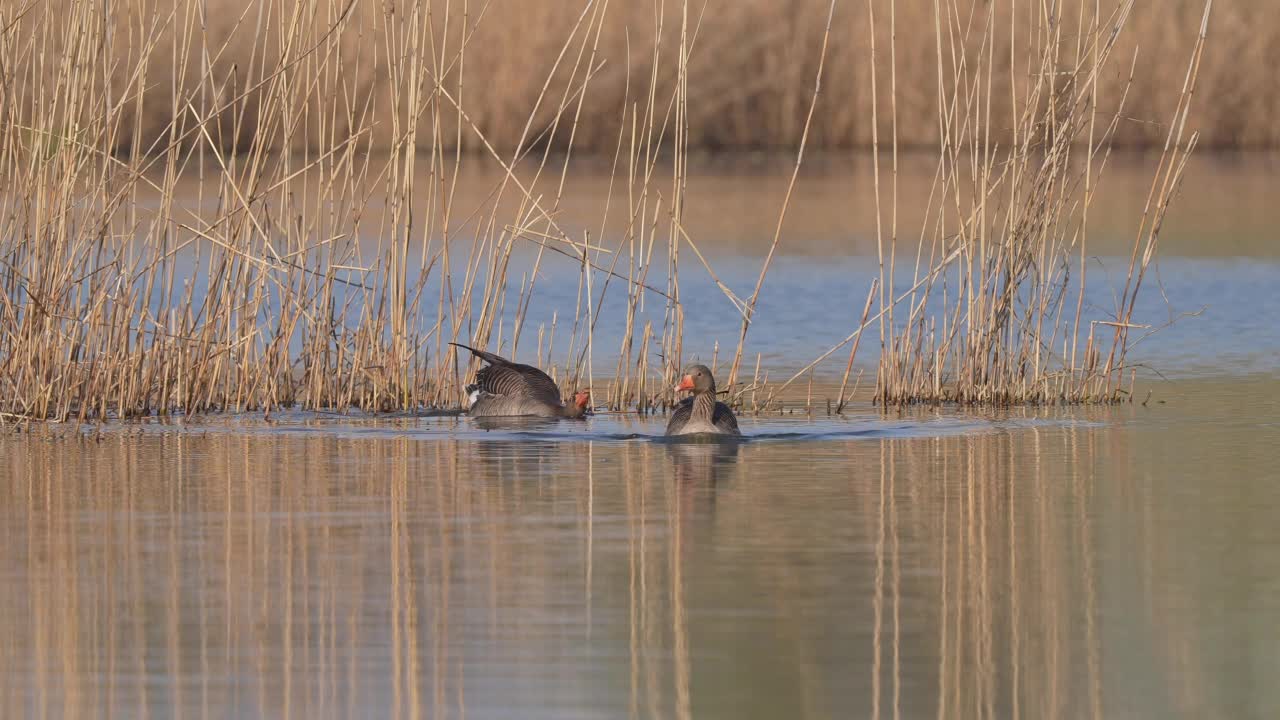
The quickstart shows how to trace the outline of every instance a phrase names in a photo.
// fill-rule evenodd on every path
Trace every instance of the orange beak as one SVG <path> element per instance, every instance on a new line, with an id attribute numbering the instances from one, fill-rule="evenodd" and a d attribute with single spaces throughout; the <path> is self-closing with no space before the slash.
<path id="1" fill-rule="evenodd" d="M 684 375 L 680 383 L 673 389 L 678 392 L 680 391 L 693 390 L 694 388 L 693 378 L 689 375 Z"/>
<path id="2" fill-rule="evenodd" d="M 576 404 L 580 407 L 586 407 L 590 401 L 590 393 L 587 391 L 581 391 L 576 394 L 575 399 Z"/>

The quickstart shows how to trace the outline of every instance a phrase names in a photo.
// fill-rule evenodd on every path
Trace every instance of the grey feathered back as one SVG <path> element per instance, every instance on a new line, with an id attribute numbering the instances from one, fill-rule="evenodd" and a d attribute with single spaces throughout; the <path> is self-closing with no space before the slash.
<path id="1" fill-rule="evenodd" d="M 554 381 L 546 373 L 535 367 L 512 362 L 495 354 L 475 349 L 459 343 L 449 343 L 468 351 L 490 364 L 477 372 L 475 386 L 484 395 L 500 396 L 489 400 L 494 403 L 501 397 L 504 414 L 525 414 L 514 412 L 521 409 L 532 410 L 536 404 L 550 409 L 563 407 L 560 390 Z"/>

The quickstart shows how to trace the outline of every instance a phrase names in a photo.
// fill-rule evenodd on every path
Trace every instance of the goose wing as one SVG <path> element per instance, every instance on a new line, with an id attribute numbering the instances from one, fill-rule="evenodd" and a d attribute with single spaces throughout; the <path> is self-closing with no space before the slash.
<path id="1" fill-rule="evenodd" d="M 476 374 L 476 383 L 482 391 L 495 395 L 525 398 L 553 406 L 562 406 L 559 388 L 553 380 L 539 369 L 526 365 L 512 363 L 504 365 L 490 365 L 483 368 Z"/>
<path id="2" fill-rule="evenodd" d="M 738 434 L 740 433 L 736 417 L 730 408 L 724 402 L 717 402 L 715 408 L 712 421 L 715 426 L 724 432 L 731 434 Z"/>
<path id="3" fill-rule="evenodd" d="M 469 351 L 490 364 L 477 371 L 475 386 L 478 390 L 492 395 L 523 398 L 546 404 L 556 408 L 562 406 L 560 390 L 555 382 L 545 373 L 536 367 L 512 362 L 497 355 L 456 343 L 451 344 Z"/>

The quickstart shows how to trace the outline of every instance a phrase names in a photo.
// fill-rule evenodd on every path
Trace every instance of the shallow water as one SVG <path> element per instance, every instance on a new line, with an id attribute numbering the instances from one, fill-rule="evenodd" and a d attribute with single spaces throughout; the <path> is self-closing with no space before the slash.
<path id="1" fill-rule="evenodd" d="M 584 422 L 485 424 L 458 416 L 396 417 L 293 413 L 84 428 L 57 426 L 0 435 L 0 718 L 379 718 L 1173 717 L 1274 718 L 1280 710 L 1280 452 L 1280 264 L 1275 236 L 1280 210 L 1259 187 L 1271 175 L 1254 165 L 1214 170 L 1189 199 L 1191 207 L 1231 216 L 1200 240 L 1171 234 L 1160 276 L 1175 312 L 1205 310 L 1140 344 L 1136 358 L 1158 370 L 1139 382 L 1151 395 L 1145 404 L 986 413 L 922 410 L 884 416 L 862 403 L 845 417 L 793 414 L 740 418 L 747 439 L 733 444 L 664 442 L 662 417 L 599 414 Z M 848 333 L 823 310 L 846 300 L 852 325 L 875 265 L 828 239 L 852 231 L 802 211 L 797 242 L 784 248 L 762 300 L 752 346 L 775 373 L 795 367 Z M 723 189 L 738 224 L 697 228 L 718 241 L 717 269 L 735 286 L 753 283 L 760 226 L 752 212 L 778 189 L 763 183 L 759 191 Z M 708 354 L 717 330 L 731 337 L 735 326 L 690 316 L 691 353 Z M 687 303 L 717 296 L 691 275 L 681 280 Z M 809 197 L 841 197 L 848 179 L 837 174 Z M 1157 296 L 1146 309 L 1152 319 L 1169 313 Z M 553 282 L 535 307 L 556 306 Z"/>
<path id="2" fill-rule="evenodd" d="M 1280 658 L 1280 402 L 1274 377 L 1172 384 L 1163 404 L 982 417 L 944 413 L 743 419 L 747 442 L 727 444 L 658 443 L 662 419 L 598 416 L 583 423 L 484 430 L 466 418 L 211 420 L 197 424 L 10 436 L 0 442 L 0 704 L 6 717 L 681 717 L 1012 716 L 1273 717 L 1280 691 L 1269 679 Z"/>

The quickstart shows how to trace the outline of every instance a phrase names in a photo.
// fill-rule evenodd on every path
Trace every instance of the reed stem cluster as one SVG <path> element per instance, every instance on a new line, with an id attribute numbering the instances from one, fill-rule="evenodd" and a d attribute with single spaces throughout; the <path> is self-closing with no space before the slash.
<path id="1" fill-rule="evenodd" d="M 166 4 L 34 0 L 0 7 L 0 411 L 5 419 L 85 419 L 215 411 L 339 408 L 379 411 L 457 406 L 469 372 L 447 348 L 451 340 L 515 355 L 531 335 L 528 311 L 540 300 L 546 263 L 571 263 L 578 271 L 575 314 L 538 326 L 536 356 L 567 387 L 594 386 L 594 396 L 613 408 L 662 409 L 684 357 L 680 273 L 699 266 L 718 287 L 740 332 L 727 375 L 731 401 L 759 410 L 837 349 L 850 346 L 837 408 L 841 408 L 864 328 L 879 326 L 878 401 L 1077 402 L 1117 399 L 1127 369 L 1135 303 L 1158 244 L 1159 230 L 1199 135 L 1186 129 L 1206 35 L 1207 5 L 1133 251 L 1128 282 L 1114 312 L 1097 318 L 1086 304 L 1088 210 L 1126 111 L 1137 56 L 1116 58 L 1135 3 L 1104 9 L 1097 3 L 937 2 L 929 23 L 911 27 L 933 39 L 938 168 L 924 228 L 899 236 L 897 174 L 901 128 L 921 79 L 900 77 L 897 2 L 867 4 L 868 72 L 881 273 L 847 340 L 772 389 L 756 355 L 752 382 L 744 382 L 749 332 L 774 254 L 785 249 L 785 218 L 808 145 L 821 142 L 823 119 L 847 110 L 827 97 L 855 7 L 824 2 L 803 41 L 817 53 L 789 83 L 797 153 L 768 254 L 750 295 L 725 284 L 684 223 L 690 152 L 706 141 L 707 110 L 719 101 L 699 94 L 701 73 L 733 45 L 716 30 L 734 12 L 680 2 L 653 2 L 642 17 L 610 0 L 585 0 L 541 34 L 536 93 L 526 97 L 475 71 L 509 50 L 489 43 L 494 26 L 519 34 L 489 3 L 464 0 L 375 4 L 361 0 L 180 1 Z M 565 216 L 565 184 L 580 145 L 601 152 L 610 164 L 608 200 L 600 222 Z M 497 167 L 499 179 L 482 202 L 468 206 L 457 196 L 460 175 L 476 163 Z M 623 341 L 601 366 L 594 333 L 606 305 L 624 310 Z M 1117 66 L 1130 72 L 1118 98 L 1105 94 Z M 495 120 L 494 98 L 519 97 L 522 104 Z M 644 309 L 656 302 L 663 312 L 658 323 Z"/>

